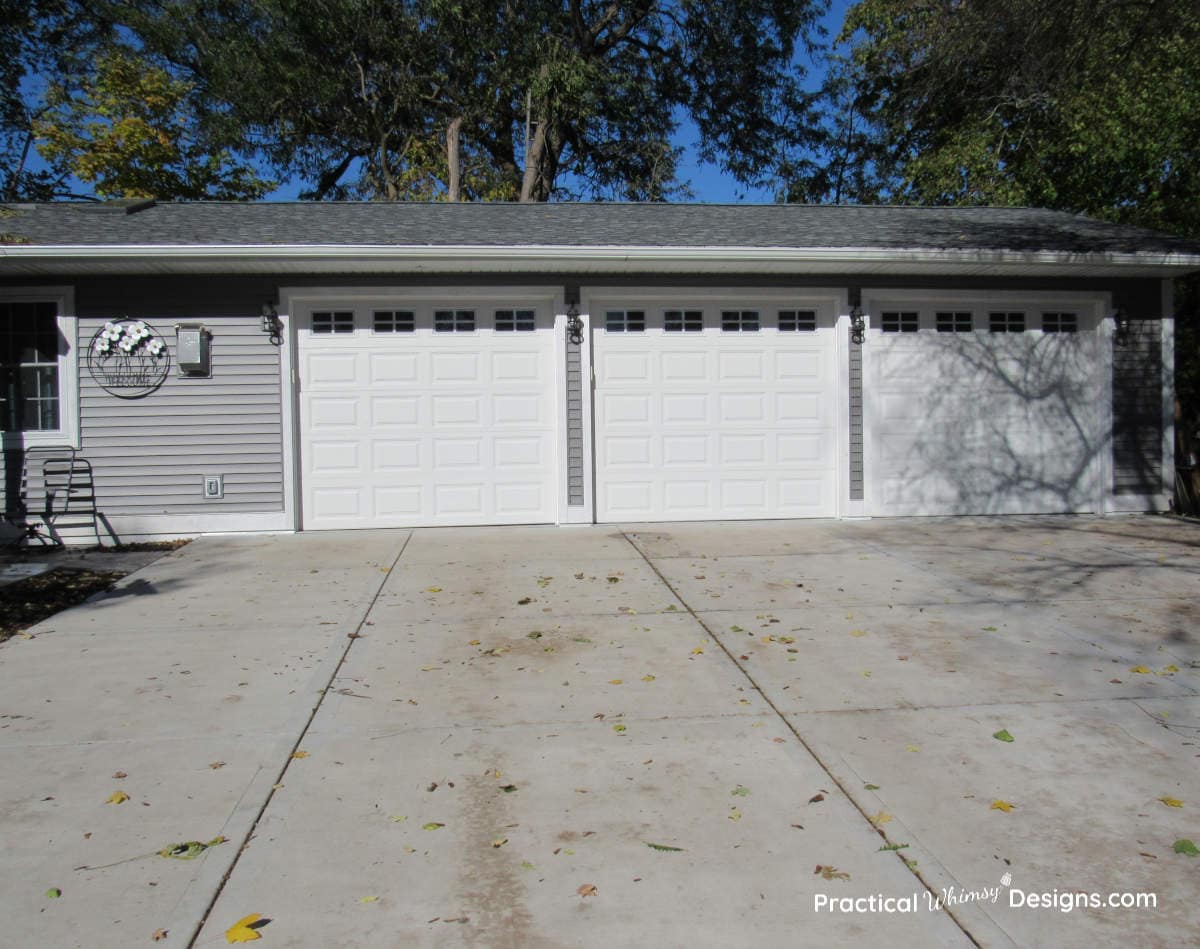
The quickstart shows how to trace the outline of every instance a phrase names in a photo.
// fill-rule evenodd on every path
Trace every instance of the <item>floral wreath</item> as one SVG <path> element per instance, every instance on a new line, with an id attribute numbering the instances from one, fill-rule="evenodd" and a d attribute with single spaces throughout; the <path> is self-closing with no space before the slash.
<path id="1" fill-rule="evenodd" d="M 88 371 L 101 387 L 120 398 L 137 398 L 148 394 L 162 385 L 168 375 L 171 361 L 169 348 L 154 328 L 143 320 L 119 319 L 106 322 L 95 335 L 87 351 Z"/>
<path id="2" fill-rule="evenodd" d="M 139 320 L 134 322 L 106 323 L 95 339 L 93 346 L 95 353 L 101 356 L 111 355 L 114 343 L 125 354 L 131 355 L 140 348 L 144 348 L 149 355 L 155 357 L 161 356 L 166 348 L 162 340 L 154 336 L 145 322 Z"/>

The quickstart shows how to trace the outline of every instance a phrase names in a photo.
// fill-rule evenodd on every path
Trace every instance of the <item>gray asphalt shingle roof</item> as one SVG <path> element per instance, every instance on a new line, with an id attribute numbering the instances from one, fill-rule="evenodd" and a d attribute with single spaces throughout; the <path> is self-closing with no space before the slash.
<path id="1" fill-rule="evenodd" d="M 148 205 L 64 203 L 3 205 L 13 214 L 0 213 L 0 243 L 44 245 L 213 245 L 474 246 L 829 248 L 1043 251 L 1078 253 L 1165 253 L 1200 254 L 1200 244 L 1151 231 L 1104 222 L 1064 212 L 1018 208 L 938 208 L 838 206 L 573 203 L 538 204 L 354 203 L 272 202 L 165 202 Z"/>

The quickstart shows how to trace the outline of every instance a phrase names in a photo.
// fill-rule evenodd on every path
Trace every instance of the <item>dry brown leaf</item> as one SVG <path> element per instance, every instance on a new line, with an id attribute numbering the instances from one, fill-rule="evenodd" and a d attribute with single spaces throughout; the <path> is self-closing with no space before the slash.
<path id="1" fill-rule="evenodd" d="M 168 930 L 162 929 L 161 928 L 155 930 L 151 935 L 152 940 L 156 942 L 166 939 L 168 935 Z"/>
<path id="2" fill-rule="evenodd" d="M 299 750 L 292 753 L 290 757 L 293 759 L 303 759 L 309 757 L 309 752 L 301 750 Z"/>
<path id="3" fill-rule="evenodd" d="M 585 883 L 578 886 L 577 893 L 582 897 L 597 896 L 597 889 L 595 885 L 589 883 Z"/>

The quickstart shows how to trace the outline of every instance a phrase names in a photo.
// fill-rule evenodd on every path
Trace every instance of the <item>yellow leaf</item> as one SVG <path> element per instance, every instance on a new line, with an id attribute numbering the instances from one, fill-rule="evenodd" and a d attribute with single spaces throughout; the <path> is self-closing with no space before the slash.
<path id="1" fill-rule="evenodd" d="M 613 726 L 614 732 L 621 733 L 626 732 L 626 726 L 622 724 L 617 724 Z"/>
<path id="2" fill-rule="evenodd" d="M 309 757 L 309 752 L 301 750 L 297 750 L 299 751 L 294 752 L 290 757 L 294 759 L 303 759 Z"/>
<path id="3" fill-rule="evenodd" d="M 616 685 L 623 684 L 623 680 L 618 678 L 616 679 L 609 680 L 609 684 Z"/>
<path id="4" fill-rule="evenodd" d="M 999 799 L 995 799 L 990 806 L 990 809 L 999 810 L 1007 813 L 1012 811 L 1015 805 L 1006 801 Z"/>
<path id="5" fill-rule="evenodd" d="M 492 848 L 497 849 L 504 846 L 508 842 L 508 838 L 504 837 L 505 838 L 498 838 L 492 841 L 491 844 Z"/>
<path id="6" fill-rule="evenodd" d="M 913 744 L 906 744 L 906 751 L 914 753 L 920 752 L 920 746 Z"/>
<path id="7" fill-rule="evenodd" d="M 884 811 L 881 811 L 870 818 L 871 822 L 878 826 L 890 822 L 894 819 L 893 816 Z"/>
<path id="8" fill-rule="evenodd" d="M 1137 666 L 1131 667 L 1129 671 L 1136 674 L 1150 674 L 1151 670 L 1147 667 L 1143 665 L 1139 665 Z"/>
<path id="9" fill-rule="evenodd" d="M 850 631 L 850 635 L 857 638 L 860 638 L 866 635 L 866 631 L 861 629 L 855 629 Z"/>
<path id="10" fill-rule="evenodd" d="M 647 674 L 641 677 L 641 681 L 646 682 L 650 682 L 655 681 L 656 677 L 652 674 Z"/>
<path id="11" fill-rule="evenodd" d="M 105 802 L 109 804 L 122 804 L 130 799 L 129 795 L 122 791 L 118 790 L 108 797 Z"/>
<path id="12" fill-rule="evenodd" d="M 1164 805 L 1171 807 L 1179 808 L 1183 807 L 1183 802 L 1180 800 L 1170 796 L 1165 796 L 1158 798 Z"/>
<path id="13" fill-rule="evenodd" d="M 260 939 L 261 935 L 252 925 L 261 919 L 261 914 L 254 913 L 244 917 L 227 930 L 225 934 L 228 943 L 242 943 Z"/>
<path id="14" fill-rule="evenodd" d="M 704 649 L 701 647 L 696 647 L 691 651 L 691 655 L 700 655 L 704 653 Z"/>
<path id="15" fill-rule="evenodd" d="M 739 821 L 742 817 L 742 812 L 736 807 L 731 807 L 730 812 L 727 816 L 728 819 L 732 821 Z"/>
<path id="16" fill-rule="evenodd" d="M 437 593 L 442 592 L 442 588 L 438 587 L 431 587 L 427 588 L 427 592 L 433 593 Z"/>
<path id="17" fill-rule="evenodd" d="M 370 895 L 359 898 L 359 903 L 365 904 L 372 903 L 378 901 L 379 897 L 376 895 Z"/>
<path id="18" fill-rule="evenodd" d="M 469 645 L 474 645 L 472 646 L 480 645 L 481 641 L 478 639 L 474 639 L 469 641 Z"/>

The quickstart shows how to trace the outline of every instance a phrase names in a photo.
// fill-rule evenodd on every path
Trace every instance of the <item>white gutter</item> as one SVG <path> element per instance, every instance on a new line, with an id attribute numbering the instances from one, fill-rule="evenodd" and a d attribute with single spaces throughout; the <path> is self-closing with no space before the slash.
<path id="1" fill-rule="evenodd" d="M 632 272 L 695 270 L 832 273 L 922 273 L 982 270 L 989 272 L 1096 272 L 1158 274 L 1200 269 L 1200 255 L 1157 252 L 1076 253 L 1053 251 L 1020 252 L 1012 250 L 900 248 L 793 248 L 657 246 L 467 245 L 224 244 L 218 245 L 38 245 L 0 244 L 0 274 L 11 264 L 58 270 L 68 263 L 153 264 L 155 272 L 195 271 L 207 263 L 237 264 L 232 270 L 268 272 L 270 263 L 322 263 L 321 271 L 340 265 L 374 271 L 503 271 L 507 270 L 552 271 L 583 269 Z"/>

